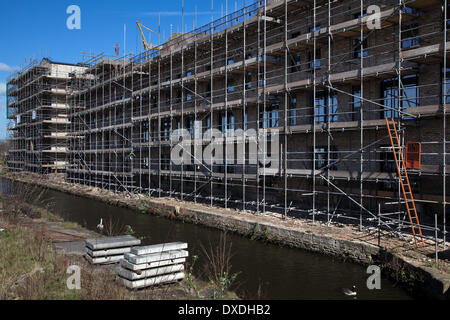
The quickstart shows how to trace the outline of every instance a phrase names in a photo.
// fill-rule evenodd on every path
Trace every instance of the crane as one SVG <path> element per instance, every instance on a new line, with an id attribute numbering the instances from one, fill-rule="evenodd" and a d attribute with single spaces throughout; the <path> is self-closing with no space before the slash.
<path id="1" fill-rule="evenodd" d="M 136 23 L 140 32 L 142 40 L 142 42 L 144 46 L 147 50 L 154 50 L 152 49 L 160 50 L 161 48 L 161 46 L 160 45 L 156 46 L 148 43 L 143 32 L 142 28 L 144 28 L 156 35 L 160 38 L 166 39 L 159 34 L 155 32 L 149 28 L 137 21 L 136 22 Z"/>

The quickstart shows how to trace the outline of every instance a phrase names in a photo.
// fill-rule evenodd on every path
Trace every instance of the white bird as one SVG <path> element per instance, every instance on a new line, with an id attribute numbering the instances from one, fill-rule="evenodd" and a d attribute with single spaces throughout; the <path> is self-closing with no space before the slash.
<path id="1" fill-rule="evenodd" d="M 102 218 L 101 218 L 100 222 L 97 226 L 98 229 L 102 231 L 104 227 Z"/>
<path id="2" fill-rule="evenodd" d="M 354 286 L 353 285 L 352 290 L 345 288 L 342 289 L 342 291 L 345 295 L 350 296 L 356 296 L 357 294 L 356 290 L 356 286 Z"/>

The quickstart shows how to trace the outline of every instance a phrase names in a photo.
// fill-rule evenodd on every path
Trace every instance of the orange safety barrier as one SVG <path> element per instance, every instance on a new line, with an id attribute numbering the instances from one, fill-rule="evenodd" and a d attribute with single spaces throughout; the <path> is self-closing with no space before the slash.
<path id="1" fill-rule="evenodd" d="M 408 142 L 406 145 L 406 168 L 409 169 L 420 169 L 421 167 L 421 144 L 417 142 Z"/>

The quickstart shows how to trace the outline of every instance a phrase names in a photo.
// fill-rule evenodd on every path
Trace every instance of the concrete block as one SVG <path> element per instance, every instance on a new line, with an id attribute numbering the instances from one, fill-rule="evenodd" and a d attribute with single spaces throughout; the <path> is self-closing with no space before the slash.
<path id="1" fill-rule="evenodd" d="M 117 248 L 113 249 L 97 250 L 94 251 L 87 247 L 86 246 L 86 251 L 90 256 L 94 257 L 111 256 L 118 255 L 122 255 L 131 251 L 131 248 L 129 247 Z"/>
<path id="2" fill-rule="evenodd" d="M 131 253 L 135 255 L 145 255 L 170 251 L 187 249 L 188 248 L 188 244 L 187 243 L 179 242 L 174 242 L 172 243 L 168 243 L 152 245 L 147 246 L 137 247 L 131 249 Z"/>
<path id="3" fill-rule="evenodd" d="M 132 254 L 133 253 L 125 253 L 124 255 L 125 259 L 134 264 L 141 264 L 154 262 L 173 259 L 181 258 L 185 258 L 188 257 L 188 251 L 182 250 L 176 250 L 174 251 L 157 253 L 140 256 Z"/>
<path id="4" fill-rule="evenodd" d="M 184 264 L 177 264 L 175 265 L 171 265 L 159 268 L 148 269 L 141 272 L 139 274 L 130 270 L 123 268 L 119 266 L 117 270 L 117 274 L 123 278 L 132 281 L 142 279 L 149 278 L 166 274 L 172 274 L 184 271 Z"/>
<path id="5" fill-rule="evenodd" d="M 172 274 L 159 276 L 151 278 L 140 280 L 132 281 L 122 278 L 119 275 L 119 281 L 121 281 L 127 288 L 131 289 L 135 289 L 142 288 L 159 284 L 173 282 L 183 279 L 185 275 L 182 271 L 178 273 Z"/>
<path id="6" fill-rule="evenodd" d="M 122 267 L 133 271 L 138 270 L 144 270 L 168 265 L 179 264 L 185 263 L 186 259 L 184 258 L 181 258 L 177 259 L 171 259 L 167 260 L 148 263 L 140 264 L 134 264 L 124 259 L 120 260 L 120 266 Z"/>
<path id="7" fill-rule="evenodd" d="M 137 239 L 129 234 L 125 236 L 111 237 L 104 238 L 88 239 L 86 241 L 86 246 L 93 250 L 100 250 L 105 249 L 125 247 L 129 247 L 136 246 L 141 244 L 141 240 Z"/>
<path id="8" fill-rule="evenodd" d="M 110 264 L 119 262 L 120 260 L 124 258 L 124 256 L 123 255 L 119 255 L 104 257 L 93 257 L 88 254 L 85 254 L 86 259 L 92 264 Z"/>

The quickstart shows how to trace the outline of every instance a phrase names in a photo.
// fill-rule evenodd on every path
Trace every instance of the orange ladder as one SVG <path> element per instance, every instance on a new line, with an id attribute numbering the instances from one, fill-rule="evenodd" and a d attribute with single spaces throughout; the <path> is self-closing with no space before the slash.
<path id="1" fill-rule="evenodd" d="M 392 117 L 390 121 L 387 117 L 385 119 L 390 138 L 393 153 L 399 179 L 403 196 L 412 230 L 414 241 L 417 248 L 419 248 L 416 235 L 415 225 L 417 226 L 422 244 L 423 248 L 425 246 L 420 225 L 416 208 L 406 167 L 403 154 L 403 150 L 400 149 L 400 142 L 394 119 Z M 396 150 L 400 150 L 400 158 L 401 162 L 399 163 L 397 156 Z M 396 145 L 394 144 L 393 133 L 395 134 Z M 413 217 L 411 211 L 415 212 Z M 393 124 L 391 129 L 390 122 Z M 411 209 L 410 203 L 413 205 Z"/>

